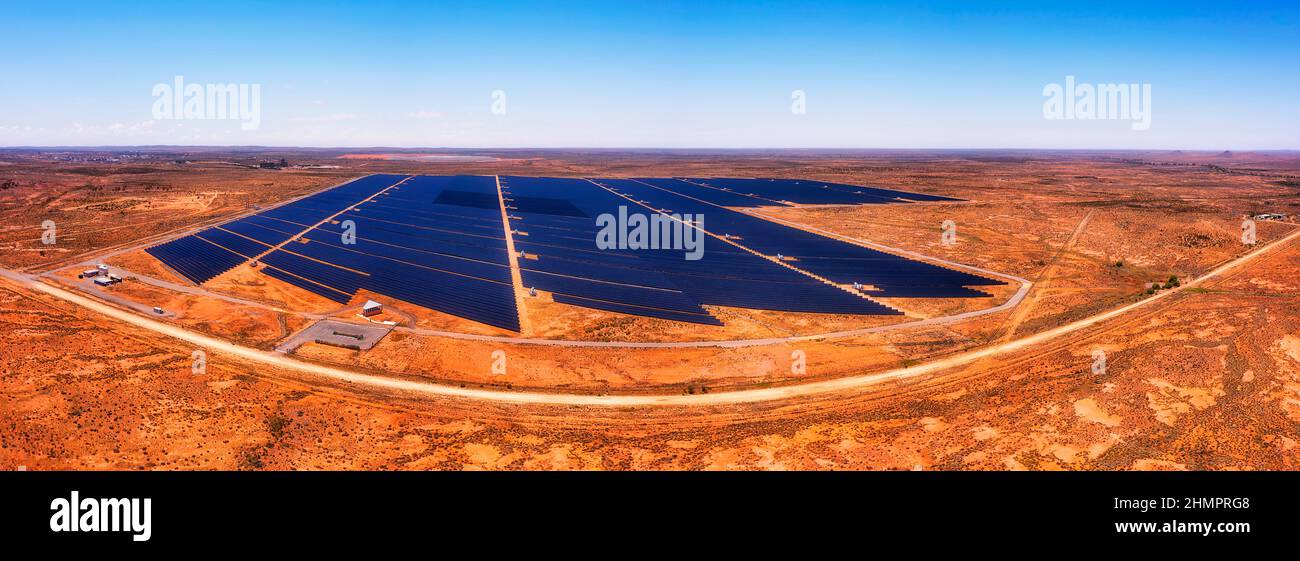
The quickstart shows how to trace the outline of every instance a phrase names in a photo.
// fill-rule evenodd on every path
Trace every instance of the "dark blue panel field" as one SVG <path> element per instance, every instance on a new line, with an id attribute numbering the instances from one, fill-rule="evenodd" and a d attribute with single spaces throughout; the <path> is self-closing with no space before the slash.
<path id="1" fill-rule="evenodd" d="M 723 206 L 736 207 L 786 206 L 785 204 L 763 198 L 759 196 L 740 193 L 728 189 L 708 187 L 700 183 L 681 179 L 638 178 L 637 181 L 710 203 Z M 617 190 L 616 185 L 611 187 Z"/>
<path id="2" fill-rule="evenodd" d="M 563 294 L 554 294 L 554 302 L 618 313 L 708 325 L 720 326 L 723 324 L 718 319 L 706 313 L 691 313 L 653 308 L 649 308 L 570 296 Z"/>
<path id="3" fill-rule="evenodd" d="M 149 248 L 145 251 L 196 284 L 200 284 L 244 262 L 244 257 L 195 236 L 189 236 Z"/>
<path id="4" fill-rule="evenodd" d="M 287 224 L 283 225 L 267 220 L 268 226 L 256 221 L 257 215 L 221 225 L 222 229 L 256 240 L 269 245 L 278 245 L 293 236 L 294 232 L 285 231 L 290 229 Z"/>
<path id="5" fill-rule="evenodd" d="M 313 224 L 402 180 L 405 176 L 385 175 L 372 175 L 355 180 L 257 214 L 203 230 L 195 234 L 148 248 L 145 251 L 196 284 L 201 284 L 270 250 Z M 214 247 L 223 251 L 213 254 L 208 247 Z"/>
<path id="6" fill-rule="evenodd" d="M 346 303 L 361 289 L 514 332 L 520 328 L 495 180 L 491 177 L 472 176 L 432 177 L 418 176 L 301 234 L 300 242 L 287 244 L 288 256 L 277 252 L 265 259 L 267 274 L 281 279 L 284 272 L 328 286 L 327 292 L 313 291 Z M 348 220 L 355 229 L 343 227 Z"/>
<path id="7" fill-rule="evenodd" d="M 705 229 L 716 234 L 732 236 L 737 244 L 767 256 L 782 256 L 790 265 L 841 284 L 861 283 L 875 288 L 869 294 L 882 297 L 982 297 L 988 294 L 966 287 L 1002 285 L 1000 281 L 914 260 L 798 229 L 695 199 L 649 182 L 620 179 L 601 180 L 597 182 L 656 208 L 668 208 L 677 213 L 699 214 L 705 217 Z"/>
<path id="8" fill-rule="evenodd" d="M 351 300 L 352 295 L 328 287 L 321 284 L 287 272 L 283 270 L 268 267 L 262 269 L 262 273 L 285 282 L 339 303 L 344 304 Z"/>
<path id="9" fill-rule="evenodd" d="M 701 304 L 784 311 L 851 314 L 892 315 L 897 311 L 817 280 L 701 233 L 704 257 L 698 261 L 686 260 L 681 249 L 600 249 L 595 244 L 598 227 L 593 218 L 577 218 L 525 212 L 523 208 L 513 211 L 512 227 L 527 235 L 515 236 L 516 248 L 536 258 L 519 261 L 525 285 L 564 296 L 567 303 L 589 301 L 612 302 L 677 313 L 706 313 Z M 566 198 L 573 207 L 592 217 L 618 213 L 618 206 L 629 207 L 629 212 L 651 212 L 626 199 L 605 188 L 590 181 L 573 179 L 502 177 L 502 186 L 514 197 Z M 599 309 L 632 313 L 605 305 Z"/>
<path id="10" fill-rule="evenodd" d="M 759 178 L 755 179 L 713 178 L 687 178 L 686 182 L 707 188 L 735 194 L 756 197 L 774 202 L 787 202 L 801 204 L 866 204 L 905 203 L 910 201 L 933 202 L 939 201 L 954 202 L 959 199 L 886 189 L 854 186 L 822 181 L 808 180 Z"/>
<path id="11" fill-rule="evenodd" d="M 270 245 L 223 229 L 218 227 L 205 230 L 194 235 L 242 256 L 247 259 L 251 259 L 271 249 Z"/>
<path id="12" fill-rule="evenodd" d="M 720 326 L 705 305 L 807 313 L 891 315 L 900 313 L 867 297 L 986 297 L 974 288 L 1002 282 L 867 248 L 759 218 L 732 209 L 794 204 L 901 204 L 958 200 L 944 197 L 818 181 L 785 179 L 677 178 L 603 179 L 500 177 L 483 176 L 426 176 L 372 175 L 151 248 L 146 251 L 198 285 L 253 258 L 260 260 L 262 273 L 345 305 L 363 290 L 516 332 L 520 325 L 507 246 L 506 222 L 515 245 L 523 287 L 550 292 L 556 302 L 611 312 Z M 639 214 L 666 238 L 652 248 L 598 247 L 598 235 L 619 215 Z M 855 282 L 867 285 L 860 294 L 841 287 Z"/>

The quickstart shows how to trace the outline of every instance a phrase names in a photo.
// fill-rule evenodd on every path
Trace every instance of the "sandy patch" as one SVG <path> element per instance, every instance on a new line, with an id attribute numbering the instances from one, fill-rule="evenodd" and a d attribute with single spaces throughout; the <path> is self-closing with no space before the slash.
<path id="1" fill-rule="evenodd" d="M 1147 393 L 1149 407 L 1153 410 L 1158 421 L 1171 426 L 1181 416 L 1194 410 L 1203 410 L 1215 404 L 1217 397 L 1224 395 L 1221 385 L 1209 388 L 1185 387 L 1177 386 L 1163 379 L 1153 378 L 1146 381 L 1156 387 L 1157 391 Z"/>
<path id="2" fill-rule="evenodd" d="M 1144 471 L 1186 471 L 1188 467 L 1184 464 L 1163 460 L 1152 459 L 1139 459 L 1134 461 L 1132 469 Z"/>
<path id="3" fill-rule="evenodd" d="M 1300 338 L 1292 335 L 1286 335 L 1279 341 L 1279 345 L 1284 353 L 1293 360 L 1300 363 Z"/>
<path id="4" fill-rule="evenodd" d="M 1096 422 L 1108 427 L 1115 427 L 1120 425 L 1122 417 L 1108 413 L 1094 400 L 1090 398 L 1086 398 L 1074 402 L 1074 407 L 1076 415 L 1089 421 Z"/>

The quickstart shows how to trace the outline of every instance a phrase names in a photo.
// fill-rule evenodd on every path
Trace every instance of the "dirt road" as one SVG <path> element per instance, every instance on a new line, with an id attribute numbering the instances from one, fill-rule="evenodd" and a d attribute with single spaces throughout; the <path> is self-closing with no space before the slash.
<path id="1" fill-rule="evenodd" d="M 337 368 L 298 361 L 279 354 L 245 347 L 138 315 L 42 282 L 28 275 L 0 269 L 0 277 L 106 316 L 193 344 L 209 352 L 224 353 L 306 374 L 378 388 L 423 394 L 521 404 L 627 407 L 670 406 L 710 406 L 778 400 L 867 387 L 886 381 L 910 378 L 967 364 L 993 356 L 1032 347 L 1142 308 L 1146 308 L 1184 290 L 1197 286 L 1291 243 L 1300 236 L 1299 229 L 1279 240 L 1229 261 L 1179 288 L 1162 292 L 1142 300 L 1065 325 L 1019 339 L 990 346 L 919 365 L 876 373 L 779 387 L 693 395 L 621 395 L 607 396 L 505 391 L 465 388 L 435 383 L 406 380 L 359 373 Z"/>

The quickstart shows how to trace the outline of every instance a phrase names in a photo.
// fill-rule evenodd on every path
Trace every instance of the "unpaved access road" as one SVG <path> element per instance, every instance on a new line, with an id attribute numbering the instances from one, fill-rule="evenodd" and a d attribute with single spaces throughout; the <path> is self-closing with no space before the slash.
<path id="1" fill-rule="evenodd" d="M 1300 229 L 1282 238 L 1225 263 L 1178 288 L 1164 291 L 1139 301 L 1055 328 L 1028 336 L 909 367 L 868 374 L 768 388 L 749 389 L 706 394 L 670 395 L 588 395 L 464 388 L 443 384 L 400 379 L 362 373 L 300 361 L 277 353 L 250 348 L 141 316 L 45 283 L 29 275 L 0 269 L 0 276 L 23 286 L 79 306 L 102 315 L 190 343 L 211 352 L 225 353 L 261 363 L 347 383 L 414 393 L 519 404 L 610 407 L 711 406 L 779 400 L 868 387 L 887 381 L 905 379 L 964 365 L 993 356 L 1033 347 L 1160 302 L 1173 295 L 1218 277 L 1291 243 L 1300 236 Z"/>

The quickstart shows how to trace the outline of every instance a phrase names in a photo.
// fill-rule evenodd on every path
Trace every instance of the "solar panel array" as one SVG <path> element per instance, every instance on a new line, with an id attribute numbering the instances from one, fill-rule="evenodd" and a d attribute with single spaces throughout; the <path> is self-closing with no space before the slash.
<path id="1" fill-rule="evenodd" d="M 306 243 L 291 243 L 264 258 L 268 274 L 278 270 L 320 287 L 298 285 L 339 302 L 349 302 L 360 288 L 441 312 L 518 332 L 519 322 L 499 202 L 487 209 L 482 201 L 497 200 L 496 181 L 490 176 L 418 176 L 302 234 Z M 347 220 L 355 225 L 355 243 L 344 243 Z"/>
<path id="2" fill-rule="evenodd" d="M 988 286 L 1005 284 L 1000 281 L 883 252 L 770 221 L 693 198 L 689 183 L 682 181 L 652 181 L 625 179 L 602 180 L 596 182 L 657 209 L 668 209 L 680 214 L 697 214 L 706 216 L 705 230 L 734 238 L 737 244 L 767 256 L 781 256 L 793 266 L 840 284 L 860 283 L 874 287 L 868 294 L 883 297 L 922 297 L 937 298 L 990 296 L 967 286 Z"/>
<path id="3" fill-rule="evenodd" d="M 829 283 L 870 285 L 874 296 L 939 297 L 987 296 L 970 288 L 1002 282 L 892 255 L 779 224 L 723 207 L 753 207 L 780 204 L 879 204 L 956 199 L 815 181 L 768 179 L 584 179 L 501 177 L 502 196 L 498 196 L 497 178 L 481 176 L 422 176 L 372 175 L 296 201 L 150 248 L 146 251 L 198 285 L 253 258 L 262 262 L 261 273 L 343 304 L 364 290 L 515 332 L 520 326 L 501 207 L 507 212 L 523 285 L 549 292 L 558 303 L 626 314 L 720 326 L 705 305 L 797 312 L 890 315 L 900 312 Z M 678 235 L 691 232 L 703 246 L 702 260 L 685 260 L 685 249 L 602 249 L 597 246 L 597 215 L 617 213 L 620 206 L 632 213 L 704 216 L 705 224 L 666 223 Z M 788 258 L 782 263 L 770 258 L 778 253 Z"/>
<path id="4" fill-rule="evenodd" d="M 245 257 L 196 236 L 188 236 L 145 250 L 150 254 L 164 263 L 177 272 L 196 283 L 206 282 L 217 275 L 246 261 Z"/>
<path id="5" fill-rule="evenodd" d="M 750 207 L 789 203 L 808 204 L 896 204 L 912 202 L 955 202 L 961 199 L 878 188 L 855 186 L 823 181 L 763 178 L 751 179 L 721 178 L 689 178 L 681 181 L 697 188 L 692 195 L 725 206 Z M 675 182 L 679 188 L 691 189 L 680 184 Z"/>
<path id="6" fill-rule="evenodd" d="M 406 176 L 372 175 L 261 213 L 219 225 L 145 250 L 198 285 L 252 259 L 260 259 L 262 273 L 340 303 L 347 303 L 362 289 L 516 332 L 519 327 L 495 179 L 481 176 L 415 177 L 396 186 Z M 343 241 L 348 220 L 355 226 L 353 244 Z"/>
<path id="7" fill-rule="evenodd" d="M 201 284 L 271 249 L 311 225 L 401 180 L 405 176 L 371 175 L 254 215 L 219 225 L 182 238 L 148 248 L 145 251 L 196 284 Z"/>
<path id="8" fill-rule="evenodd" d="M 701 304 L 785 311 L 881 315 L 899 313 L 893 309 L 849 293 L 698 231 L 704 247 L 702 260 L 686 260 L 682 249 L 601 249 L 594 244 L 599 229 L 594 218 L 603 213 L 617 214 L 619 206 L 633 206 L 632 212 L 644 211 L 617 195 L 589 181 L 577 179 L 501 177 L 502 187 L 518 206 L 512 213 L 511 227 L 521 233 L 514 237 L 515 247 L 529 256 L 519 262 L 523 285 L 554 293 L 560 302 L 625 313 L 715 325 L 720 324 Z M 548 212 L 556 203 L 533 205 L 521 203 L 523 197 L 531 199 L 557 198 L 580 210 L 585 216 L 558 215 Z"/>

